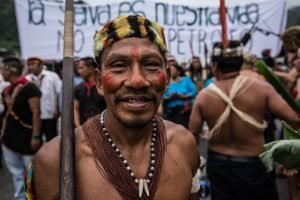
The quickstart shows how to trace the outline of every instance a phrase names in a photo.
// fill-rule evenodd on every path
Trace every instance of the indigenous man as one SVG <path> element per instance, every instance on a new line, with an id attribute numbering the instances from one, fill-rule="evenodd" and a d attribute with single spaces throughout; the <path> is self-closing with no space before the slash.
<path id="1" fill-rule="evenodd" d="M 92 57 L 85 57 L 80 60 L 77 67 L 77 70 L 79 74 L 84 81 L 78 85 L 75 89 L 74 110 L 74 121 L 75 127 L 78 127 L 91 117 L 96 115 L 103 111 L 106 107 L 106 105 L 102 92 L 99 94 L 96 87 L 94 77 L 94 72 L 97 65 Z"/>
<path id="2" fill-rule="evenodd" d="M 195 141 L 192 134 L 181 126 L 161 119 L 155 115 L 160 103 L 163 94 L 170 80 L 170 70 L 166 66 L 167 51 L 162 28 L 156 23 L 140 16 L 122 16 L 105 25 L 103 29 L 96 34 L 94 47 L 95 59 L 99 64 L 99 68 L 95 73 L 95 79 L 98 90 L 103 90 L 107 106 L 107 110 L 89 120 L 75 131 L 76 189 L 77 200 L 111 200 L 160 199 L 185 200 L 190 198 L 193 177 L 196 173 L 199 163 L 199 159 Z M 59 191 L 59 156 L 60 138 L 58 137 L 43 147 L 38 153 L 33 162 L 33 187 L 36 199 L 41 200 L 58 199 Z"/>
<path id="3" fill-rule="evenodd" d="M 295 127 L 300 127 L 300 120 L 297 115 L 269 84 L 263 81 L 248 78 L 244 76 L 239 76 L 239 72 L 243 62 L 243 50 L 240 42 L 230 40 L 228 48 L 223 48 L 222 43 L 216 43 L 213 48 L 213 52 L 212 59 L 214 72 L 218 81 L 199 93 L 195 100 L 190 119 L 189 129 L 195 136 L 198 140 L 198 134 L 201 130 L 203 121 L 207 121 L 209 128 L 208 159 L 207 168 L 212 190 L 212 197 L 214 200 L 255 199 L 268 199 L 273 200 L 278 199 L 274 183 L 257 156 L 263 152 L 264 138 L 262 133 L 267 124 L 263 121 L 265 112 L 268 109 L 279 118 L 285 120 Z"/>
<path id="4" fill-rule="evenodd" d="M 2 70 L 2 74 L 5 81 L 10 82 L 10 86 L 7 87 L 2 94 L 5 105 L 5 114 L 1 134 L 3 134 L 0 138 L 2 142 L 3 157 L 5 161 L 6 165 L 12 176 L 15 191 L 14 195 L 14 199 L 19 200 L 25 200 L 25 193 L 24 189 L 23 178 L 26 167 L 32 160 L 33 156 L 41 145 L 40 129 L 41 125 L 40 114 L 40 102 L 41 92 L 36 86 L 28 81 L 22 74 L 23 67 L 20 60 L 16 58 L 8 58 L 3 60 L 4 64 Z"/>

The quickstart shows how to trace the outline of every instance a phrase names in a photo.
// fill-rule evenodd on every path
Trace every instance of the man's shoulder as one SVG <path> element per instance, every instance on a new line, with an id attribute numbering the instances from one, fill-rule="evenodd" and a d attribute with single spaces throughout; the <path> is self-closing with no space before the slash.
<path id="1" fill-rule="evenodd" d="M 44 76 L 54 81 L 57 81 L 59 79 L 60 81 L 60 79 L 57 73 L 49 70 L 43 70 L 43 75 L 46 75 Z"/>
<path id="2" fill-rule="evenodd" d="M 60 149 L 61 137 L 59 136 L 57 136 L 50 141 L 44 144 L 39 150 L 34 157 L 33 162 L 35 167 L 39 167 L 40 166 L 47 169 L 50 168 L 59 166 L 60 158 Z"/>
<path id="3" fill-rule="evenodd" d="M 184 126 L 177 124 L 167 120 L 163 120 L 164 125 L 165 127 L 167 139 L 168 144 L 172 144 L 185 145 L 195 142 L 195 140 L 191 132 L 187 130 Z"/>

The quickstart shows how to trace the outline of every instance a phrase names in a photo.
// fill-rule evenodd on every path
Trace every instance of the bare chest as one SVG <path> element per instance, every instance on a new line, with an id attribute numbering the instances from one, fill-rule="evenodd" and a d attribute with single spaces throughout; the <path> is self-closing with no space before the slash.
<path id="1" fill-rule="evenodd" d="M 192 173 L 190 168 L 184 161 L 177 158 L 167 153 L 165 157 L 159 180 L 158 186 L 155 195 L 155 200 L 182 200 L 189 199 L 189 196 L 191 187 Z M 81 160 L 77 162 L 76 176 L 77 180 L 76 191 L 77 200 L 83 200 L 87 199 L 92 200 L 121 200 L 121 197 L 117 191 L 110 182 L 106 180 L 102 173 L 97 169 L 95 162 L 93 158 L 89 157 Z M 124 178 L 121 174 L 120 179 Z"/>

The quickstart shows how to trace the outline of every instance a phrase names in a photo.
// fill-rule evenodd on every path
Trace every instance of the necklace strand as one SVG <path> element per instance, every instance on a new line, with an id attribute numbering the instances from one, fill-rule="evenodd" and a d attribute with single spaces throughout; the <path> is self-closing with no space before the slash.
<path id="1" fill-rule="evenodd" d="M 114 151 L 118 156 L 121 160 L 125 167 L 128 172 L 133 179 L 136 184 L 138 184 L 139 190 L 139 196 L 141 197 L 143 190 L 145 190 L 146 194 L 149 196 L 148 184 L 150 183 L 153 177 L 155 169 L 155 156 L 156 158 L 155 151 L 155 145 L 157 133 L 157 125 L 155 120 L 154 117 L 152 121 L 153 123 L 153 128 L 150 146 L 150 162 L 148 170 L 148 173 L 145 179 L 139 179 L 137 178 L 129 165 L 128 161 L 125 159 L 120 150 L 117 146 L 113 141 L 104 124 L 104 114 L 106 110 L 105 110 L 101 113 L 100 117 L 100 121 L 102 130 L 108 142 Z"/>

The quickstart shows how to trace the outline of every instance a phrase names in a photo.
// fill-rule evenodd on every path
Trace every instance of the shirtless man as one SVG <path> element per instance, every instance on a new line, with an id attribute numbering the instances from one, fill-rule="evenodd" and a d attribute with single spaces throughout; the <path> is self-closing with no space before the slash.
<path id="1" fill-rule="evenodd" d="M 95 73 L 96 84 L 98 89 L 103 89 L 104 95 L 108 109 L 101 114 L 91 119 L 82 126 L 75 130 L 76 186 L 76 200 L 115 200 L 128 199 L 183 200 L 190 199 L 193 177 L 196 173 L 199 163 L 199 157 L 193 135 L 182 126 L 163 120 L 155 115 L 164 92 L 170 80 L 170 69 L 166 67 L 166 60 L 167 52 L 162 29 L 158 24 L 140 16 L 124 16 L 116 19 L 106 25 L 96 34 L 94 47 L 95 59 L 99 64 L 99 68 Z M 58 137 L 42 148 L 34 159 L 33 183 L 36 200 L 51 200 L 59 198 L 59 164 L 60 138 Z"/>
<path id="2" fill-rule="evenodd" d="M 201 132 L 203 121 L 207 122 L 209 127 L 208 156 L 207 171 L 211 184 L 213 200 L 232 200 L 236 199 L 251 200 L 258 199 L 273 200 L 277 200 L 275 185 L 257 156 L 263 151 L 264 140 L 263 131 L 265 127 L 264 116 L 266 110 L 269 110 L 279 118 L 288 122 L 295 128 L 300 128 L 300 120 L 297 115 L 269 84 L 263 81 L 248 78 L 243 76 L 239 76 L 239 72 L 243 62 L 243 50 L 239 42 L 234 41 L 230 41 L 228 48 L 225 51 L 220 43 L 216 43 L 213 48 L 213 57 L 212 55 L 213 69 L 218 81 L 201 91 L 196 98 L 190 118 L 189 130 L 198 138 L 198 134 Z"/>

